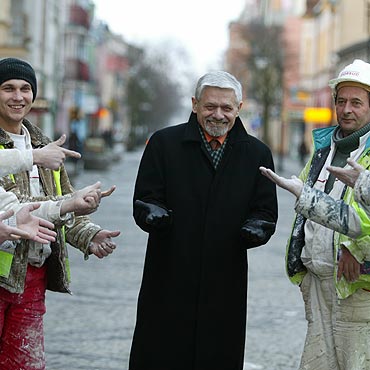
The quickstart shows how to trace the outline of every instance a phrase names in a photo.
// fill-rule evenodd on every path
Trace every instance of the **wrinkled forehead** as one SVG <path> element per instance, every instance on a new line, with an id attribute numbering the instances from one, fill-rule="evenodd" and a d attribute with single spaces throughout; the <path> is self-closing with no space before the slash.
<path id="1" fill-rule="evenodd" d="M 339 98 L 352 98 L 367 99 L 369 96 L 369 91 L 361 87 L 357 86 L 348 85 L 346 86 L 341 86 L 337 91 L 336 97 Z"/>
<path id="2" fill-rule="evenodd" d="M 234 89 L 230 88 L 226 88 L 211 86 L 204 86 L 204 87 L 201 92 L 200 97 L 201 100 L 215 98 L 219 99 L 221 98 L 231 100 L 236 104 L 238 104 L 237 97 L 235 92 Z"/>

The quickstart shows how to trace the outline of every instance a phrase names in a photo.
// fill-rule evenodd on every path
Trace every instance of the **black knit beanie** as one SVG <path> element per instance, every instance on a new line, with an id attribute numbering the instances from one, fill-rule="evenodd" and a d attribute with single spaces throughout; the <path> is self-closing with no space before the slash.
<path id="1" fill-rule="evenodd" d="M 35 100 L 37 92 L 37 82 L 35 72 L 31 65 L 24 61 L 19 59 L 13 58 L 7 58 L 0 60 L 0 85 L 6 81 L 13 79 L 19 79 L 27 81 L 31 86 L 33 94 L 33 101 Z"/>

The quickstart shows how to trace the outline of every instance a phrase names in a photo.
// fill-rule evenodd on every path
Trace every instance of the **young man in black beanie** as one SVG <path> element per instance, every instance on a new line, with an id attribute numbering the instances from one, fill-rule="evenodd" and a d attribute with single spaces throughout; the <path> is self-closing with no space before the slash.
<path id="1" fill-rule="evenodd" d="M 62 147 L 66 139 L 66 135 L 62 135 L 58 140 L 42 148 L 23 152 L 23 156 L 16 150 L 12 155 L 16 156 L 17 161 L 25 161 L 29 162 L 31 160 L 34 164 L 51 169 L 58 169 L 67 157 L 80 158 L 80 154 L 74 151 L 66 149 Z M 37 94 L 37 82 L 35 73 L 30 64 L 22 60 L 14 58 L 7 58 L 0 60 L 0 85 L 6 81 L 10 80 L 15 76 L 20 79 L 28 82 L 31 88 L 33 94 L 32 103 L 35 99 Z"/>
<path id="2" fill-rule="evenodd" d="M 35 73 L 33 69 L 30 64 L 22 60 L 14 58 L 6 58 L 1 60 L 0 61 L 0 86 L 4 82 L 13 79 L 15 75 L 18 79 L 23 80 L 29 83 L 33 94 L 32 103 L 35 99 L 37 94 L 37 82 Z"/>
<path id="3" fill-rule="evenodd" d="M 44 244 L 22 239 L 11 252 L 0 249 L 0 369 L 5 370 L 21 369 L 26 370 L 45 370 L 43 323 L 43 315 L 45 311 L 45 289 L 61 292 L 69 292 L 69 267 L 66 242 L 81 250 L 87 258 L 90 253 L 102 258 L 110 254 L 116 246 L 112 238 L 118 236 L 121 232 L 105 230 L 90 222 L 88 216 L 82 216 L 97 209 L 102 194 L 99 189 L 92 189 L 90 201 L 95 208 L 89 210 L 87 206 L 81 211 L 68 213 L 64 216 L 54 215 L 54 223 L 57 234 L 55 242 Z M 0 59 L 0 152 L 15 147 L 21 151 L 32 149 L 42 150 L 52 143 L 40 130 L 25 118 L 31 108 L 37 92 L 37 84 L 34 70 L 27 62 L 14 58 Z M 58 171 L 51 171 L 41 166 L 34 165 L 30 171 L 25 171 L 0 178 L 0 186 L 13 193 L 23 202 L 53 198 L 63 195 L 73 197 L 73 190 L 63 165 Z"/>

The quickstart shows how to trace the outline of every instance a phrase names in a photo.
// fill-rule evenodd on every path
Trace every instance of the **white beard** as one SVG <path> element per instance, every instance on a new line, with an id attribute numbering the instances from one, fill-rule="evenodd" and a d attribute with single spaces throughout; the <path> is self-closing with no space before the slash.
<path id="1" fill-rule="evenodd" d="M 208 120 L 205 124 L 205 130 L 210 136 L 215 137 L 219 137 L 223 136 L 228 132 L 229 128 L 229 124 L 227 123 L 220 123 L 208 122 Z"/>

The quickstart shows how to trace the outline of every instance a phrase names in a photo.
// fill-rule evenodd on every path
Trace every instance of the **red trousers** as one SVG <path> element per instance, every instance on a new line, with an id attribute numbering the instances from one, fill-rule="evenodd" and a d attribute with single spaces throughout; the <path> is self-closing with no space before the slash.
<path id="1" fill-rule="evenodd" d="M 46 280 L 46 267 L 38 268 L 28 265 L 24 292 L 20 294 L 11 293 L 5 289 L 0 288 L 0 370 L 45 370 L 45 365 L 44 345 L 43 322 L 43 316 L 46 311 L 45 302 Z"/>

